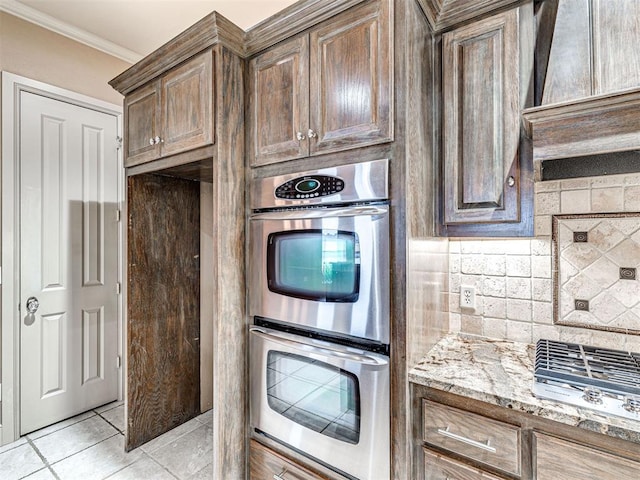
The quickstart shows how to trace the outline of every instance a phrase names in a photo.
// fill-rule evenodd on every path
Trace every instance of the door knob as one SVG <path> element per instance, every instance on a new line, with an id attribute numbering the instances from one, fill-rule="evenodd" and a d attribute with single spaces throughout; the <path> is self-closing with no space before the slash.
<path id="1" fill-rule="evenodd" d="M 35 321 L 35 314 L 39 307 L 39 302 L 37 298 L 32 296 L 27 299 L 26 306 L 27 314 L 24 319 L 25 326 L 31 326 Z"/>
<path id="2" fill-rule="evenodd" d="M 29 314 L 35 314 L 37 311 L 39 307 L 39 302 L 37 298 L 32 296 L 27 299 L 26 305 L 26 309 Z"/>

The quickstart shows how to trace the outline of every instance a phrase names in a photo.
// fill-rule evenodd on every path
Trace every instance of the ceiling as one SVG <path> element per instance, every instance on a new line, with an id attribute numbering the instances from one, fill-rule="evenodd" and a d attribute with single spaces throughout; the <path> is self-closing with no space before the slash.
<path id="1" fill-rule="evenodd" d="M 99 49 L 132 63 L 147 55 L 214 10 L 245 30 L 295 2 L 295 0 L 0 0 L 0 9 Z"/>

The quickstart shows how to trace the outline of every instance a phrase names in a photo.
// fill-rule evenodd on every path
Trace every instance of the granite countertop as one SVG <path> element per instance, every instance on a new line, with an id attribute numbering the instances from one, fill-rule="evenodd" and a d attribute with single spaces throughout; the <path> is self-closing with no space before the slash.
<path id="1" fill-rule="evenodd" d="M 436 344 L 420 362 L 409 371 L 409 381 L 421 385 L 537 416 L 573 426 L 634 442 L 640 443 L 640 420 L 636 421 L 607 415 L 595 411 L 533 397 L 531 390 L 533 383 L 533 369 L 535 354 L 535 345 L 456 334 L 449 334 Z"/>

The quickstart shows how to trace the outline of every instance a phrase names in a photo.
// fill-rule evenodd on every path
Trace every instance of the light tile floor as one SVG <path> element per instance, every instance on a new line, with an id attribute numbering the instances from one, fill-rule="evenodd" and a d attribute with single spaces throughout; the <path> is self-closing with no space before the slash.
<path id="1" fill-rule="evenodd" d="M 0 447 L 0 479 L 5 480 L 27 479 L 32 480 L 190 480 L 212 479 L 213 440 L 212 435 L 212 410 L 203 414 L 128 453 L 124 452 L 124 406 L 122 402 L 115 402 L 21 437 L 17 442 Z"/>

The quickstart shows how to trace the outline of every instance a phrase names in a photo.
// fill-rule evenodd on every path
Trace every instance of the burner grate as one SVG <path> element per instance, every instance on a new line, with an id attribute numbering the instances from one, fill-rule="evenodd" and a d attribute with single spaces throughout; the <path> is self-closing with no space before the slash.
<path id="1" fill-rule="evenodd" d="M 640 354 L 548 340 L 538 340 L 536 347 L 536 353 L 534 377 L 538 380 L 546 380 L 563 383 L 576 388 L 594 387 L 616 395 L 640 395 Z"/>

